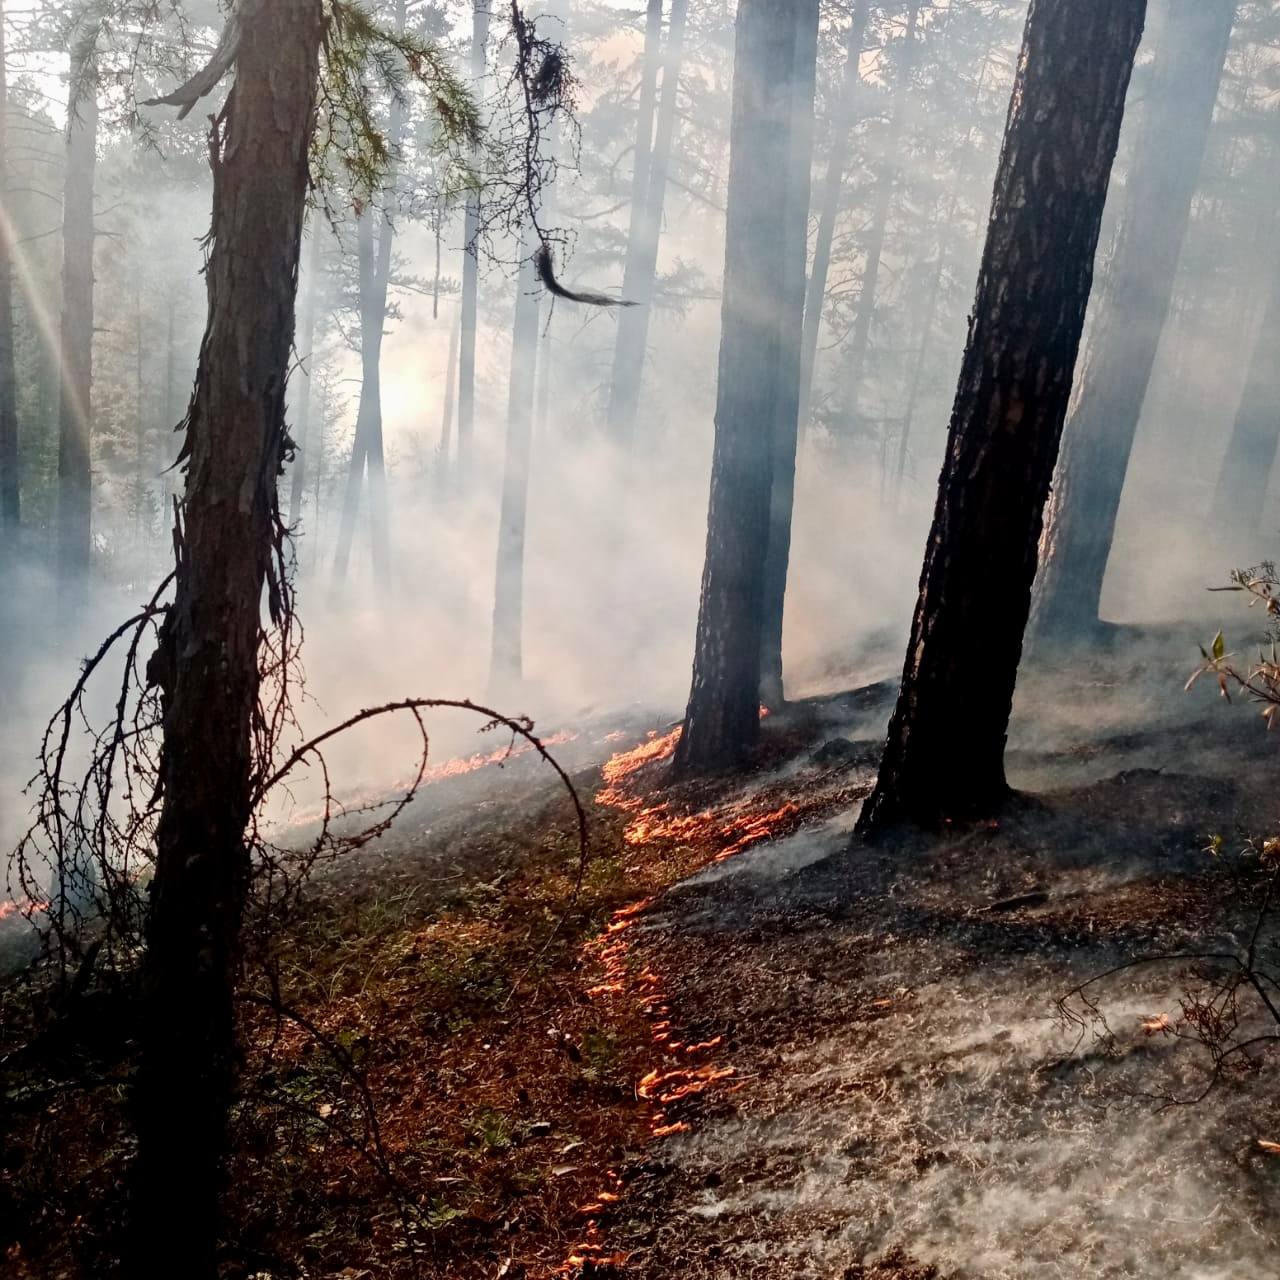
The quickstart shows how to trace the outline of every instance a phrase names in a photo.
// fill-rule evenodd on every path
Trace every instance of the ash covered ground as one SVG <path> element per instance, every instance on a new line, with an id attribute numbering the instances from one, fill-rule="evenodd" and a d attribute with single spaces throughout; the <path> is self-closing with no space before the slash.
<path id="1" fill-rule="evenodd" d="M 1057 1002 L 1078 984 L 1136 958 L 1207 951 L 1230 955 L 1247 943 L 1257 921 L 1259 882 L 1229 852 L 1245 835 L 1277 829 L 1276 741 L 1252 715 L 1178 692 L 1176 663 L 1145 659 L 1023 681 L 1009 762 L 1011 783 L 1030 794 L 998 826 L 866 848 L 852 838 L 853 809 L 708 867 L 665 895 L 645 919 L 634 947 L 664 977 L 673 1014 L 690 1037 L 723 1036 L 718 1060 L 733 1066 L 733 1088 L 705 1098 L 689 1132 L 665 1139 L 636 1159 L 632 1215 L 616 1229 L 642 1275 L 737 1277 L 1173 1277 L 1214 1280 L 1274 1273 L 1280 1159 L 1258 1144 L 1280 1134 L 1272 1062 L 1262 1053 L 1251 1071 L 1240 1054 L 1205 1097 L 1213 1064 L 1201 1044 L 1172 1036 L 1184 993 L 1225 970 L 1178 959 L 1127 969 L 1089 988 L 1098 1015 L 1076 998 L 1067 1004 L 1084 1022 L 1062 1017 Z M 818 755 L 867 776 L 879 725 L 872 714 L 841 724 L 838 699 L 827 707 L 833 736 Z M 1238 1037 L 1276 1030 L 1244 1007 Z M 1205 852 L 1214 833 L 1224 836 L 1223 854 Z"/>

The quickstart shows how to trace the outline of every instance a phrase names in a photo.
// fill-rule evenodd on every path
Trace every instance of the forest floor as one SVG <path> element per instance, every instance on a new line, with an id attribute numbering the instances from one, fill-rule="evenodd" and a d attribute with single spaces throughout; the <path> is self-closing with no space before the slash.
<path id="1" fill-rule="evenodd" d="M 639 713 L 597 726 L 548 726 L 591 818 L 591 857 L 580 879 L 572 806 L 548 771 L 527 755 L 433 782 L 389 837 L 319 872 L 277 951 L 280 993 L 296 1020 L 247 1006 L 247 1092 L 236 1116 L 227 1277 L 695 1277 L 925 1280 L 929 1277 L 1177 1277 L 1218 1280 L 1273 1272 L 1280 1159 L 1258 1143 L 1280 1139 L 1280 1103 L 1269 1076 L 1233 1069 L 1195 1105 L 1166 1105 L 1203 1091 L 1204 1049 L 1170 1034 L 1192 966 L 1183 959 L 1126 970 L 1093 989 L 1113 1037 L 1062 1018 L 1056 1004 L 1077 984 L 1131 958 L 1235 948 L 1256 922 L 1258 873 L 1229 854 L 1247 834 L 1280 830 L 1274 739 L 1256 719 L 1179 692 L 1182 651 L 1023 679 L 1009 756 L 1010 780 L 1029 795 L 1000 824 L 866 848 L 850 832 L 870 783 L 892 694 L 888 684 L 804 701 L 765 721 L 762 745 L 749 775 L 670 786 L 671 722 Z M 113 1006 L 62 1034 L 24 1042 L 19 1019 L 6 1018 L 3 1070 L 8 1109 L 0 1193 L 3 1246 L 14 1276 L 101 1274 L 117 1249 L 123 1171 L 131 1154 L 120 1073 L 130 1050 L 128 1010 Z M 103 1081 L 91 1093 L 60 1087 L 89 1073 Z"/>

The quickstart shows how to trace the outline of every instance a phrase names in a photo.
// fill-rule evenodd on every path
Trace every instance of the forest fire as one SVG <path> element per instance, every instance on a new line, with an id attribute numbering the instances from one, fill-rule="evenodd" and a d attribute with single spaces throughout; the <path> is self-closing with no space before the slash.
<path id="1" fill-rule="evenodd" d="M 510 760 L 526 755 L 536 749 L 529 743 L 511 744 L 488 753 L 474 753 L 469 756 L 453 758 L 425 770 L 422 776 L 422 784 L 428 784 L 465 775 L 493 765 L 501 766 Z M 544 747 L 561 745 L 576 739 L 578 735 L 571 731 L 561 731 L 542 739 Z"/>
<path id="2" fill-rule="evenodd" d="M 38 901 L 27 897 L 20 900 L 12 899 L 0 902 L 0 921 L 19 916 L 29 919 L 34 915 L 48 911 L 50 903 L 46 901 Z"/>

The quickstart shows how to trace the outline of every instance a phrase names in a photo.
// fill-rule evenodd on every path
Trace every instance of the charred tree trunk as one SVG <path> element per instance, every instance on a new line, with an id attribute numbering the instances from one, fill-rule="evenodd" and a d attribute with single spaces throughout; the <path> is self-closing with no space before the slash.
<path id="1" fill-rule="evenodd" d="M 856 0 L 847 36 L 845 82 L 837 118 L 833 123 L 832 143 L 827 165 L 811 270 L 804 305 L 800 383 L 799 431 L 806 429 L 810 413 L 812 385 L 836 220 L 838 216 L 845 172 L 847 168 L 852 130 L 856 119 L 858 91 L 861 83 L 860 62 L 871 6 L 870 0 Z"/>
<path id="2" fill-rule="evenodd" d="M 1226 453 L 1219 475 L 1211 515 L 1211 526 L 1216 534 L 1244 543 L 1256 533 L 1280 442 L 1280 261 L 1254 351 Z M 1247 544 L 1239 549 L 1249 555 Z"/>
<path id="3" fill-rule="evenodd" d="M 312 237 L 306 272 L 306 282 L 301 319 L 296 346 L 297 366 L 296 404 L 297 428 L 293 433 L 294 453 L 291 471 L 289 527 L 296 532 L 299 526 L 305 485 L 312 396 L 312 369 L 316 323 L 317 297 L 321 267 L 321 229 L 319 219 L 314 219 L 311 231 Z"/>
<path id="4" fill-rule="evenodd" d="M 674 767 L 681 775 L 739 764 L 758 738 L 761 662 L 779 389 L 787 362 L 782 327 L 791 314 L 784 302 L 794 285 L 794 257 L 784 249 L 796 223 L 781 176 L 789 174 L 798 26 L 806 28 L 812 5 L 779 5 L 770 0 L 741 0 L 737 9 L 721 337 L 707 541 L 690 697 Z"/>
<path id="5" fill-rule="evenodd" d="M 682 64 L 688 0 L 672 0 L 667 37 L 662 62 L 662 89 L 651 155 L 646 158 L 642 200 L 635 202 L 639 181 L 634 184 L 627 257 L 624 269 L 622 296 L 639 305 L 624 309 L 619 313 L 606 422 L 614 439 L 627 448 L 633 439 L 647 347 L 647 339 L 665 197 L 677 114 L 679 78 Z M 637 139 L 637 170 L 641 166 Z"/>
<path id="6" fill-rule="evenodd" d="M 1147 0 L 1031 0 L 996 183 L 991 216 L 903 677 L 875 789 L 858 822 L 864 833 L 905 818 L 929 826 L 949 817 L 985 816 L 997 810 L 1008 794 L 1002 758 L 1035 571 L 1043 510 L 1053 472 L 1093 277 L 1093 265 L 1133 61 L 1143 28 Z"/>
<path id="7" fill-rule="evenodd" d="M 66 599 L 74 600 L 87 575 L 90 561 L 91 529 L 91 399 L 94 290 L 94 183 L 98 113 L 96 52 L 90 44 L 78 49 L 72 72 L 66 148 L 67 165 L 64 192 L 61 339 L 61 389 L 59 431 L 57 557 L 59 580 Z"/>
<path id="8" fill-rule="evenodd" d="M 1163 26 L 1155 77 L 1134 155 L 1117 247 L 1101 297 L 1102 307 L 1094 325 L 1047 513 L 1032 637 L 1037 645 L 1067 644 L 1082 639 L 1097 627 L 1102 589 L 1130 455 L 1171 299 L 1175 277 L 1201 167 L 1234 17 L 1237 0 L 1171 0 Z"/>
<path id="9" fill-rule="evenodd" d="M 11 554 L 15 547 L 20 521 L 20 485 L 14 348 L 12 236 L 8 217 L 0 219 L 0 546 Z M 7 207 L 8 175 L 8 144 L 7 140 L 8 106 L 4 6 L 0 2 L 0 206 Z"/>
<path id="10" fill-rule="evenodd" d="M 475 400 L 476 341 L 478 310 L 478 243 L 480 208 L 480 192 L 471 192 L 465 206 L 458 397 L 457 444 L 457 474 L 460 484 L 465 487 L 469 479 L 474 430 Z M 484 77 L 490 13 L 488 0 L 474 0 L 471 58 L 472 86 L 478 97 Z"/>
<path id="11" fill-rule="evenodd" d="M 240 965 L 242 925 L 250 867 L 245 841 L 254 769 L 251 740 L 259 689 L 260 610 L 278 523 L 278 479 L 286 447 L 284 410 L 323 18 L 321 0 L 275 0 L 246 9 L 233 89 L 213 136 L 214 200 L 207 279 L 208 317 L 186 428 L 186 487 L 179 530 L 175 591 L 149 671 L 163 693 L 162 809 L 158 824 L 144 971 L 147 1004 L 141 1069 L 135 1092 L 139 1144 L 135 1212 L 135 1275 L 181 1275 L 197 1280 L 214 1278 L 219 1170 L 236 1070 L 233 997 Z"/>
<path id="12" fill-rule="evenodd" d="M 509 390 L 508 423 L 496 564 L 490 683 L 495 692 L 511 691 L 522 679 L 522 649 L 524 557 L 538 335 L 539 293 L 531 255 L 522 261 L 517 283 Z"/>
<path id="13" fill-rule="evenodd" d="M 785 699 L 782 652 L 786 590 L 790 552 L 797 455 L 808 228 L 812 164 L 815 81 L 818 23 L 818 3 L 805 0 L 795 5 L 794 31 L 795 41 L 793 69 L 788 81 L 792 95 L 788 160 L 785 238 L 776 251 L 784 256 L 785 292 L 781 299 L 782 342 L 774 419 L 773 468 L 768 550 L 765 565 L 763 633 L 759 698 L 769 710 L 781 709 Z"/>
<path id="14" fill-rule="evenodd" d="M 886 154 L 877 179 L 876 196 L 866 249 L 866 256 L 851 336 L 849 358 L 849 401 L 851 417 L 857 413 L 869 349 L 888 221 L 899 178 L 900 153 L 913 67 L 920 3 L 912 2 L 903 39 L 905 50 L 897 73 Z"/>

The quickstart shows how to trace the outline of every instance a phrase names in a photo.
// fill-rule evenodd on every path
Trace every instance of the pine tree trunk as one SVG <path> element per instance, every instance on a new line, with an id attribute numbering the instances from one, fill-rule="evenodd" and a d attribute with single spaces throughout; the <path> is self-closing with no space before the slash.
<path id="1" fill-rule="evenodd" d="M 19 451 L 14 350 L 12 235 L 8 218 L 0 218 L 0 546 L 8 556 L 15 550 L 20 521 Z M 7 207 L 8 175 L 8 104 L 4 6 L 0 1 L 0 207 Z"/>
<path id="2" fill-rule="evenodd" d="M 888 220 L 899 179 L 900 153 L 913 67 L 920 3 L 913 1 L 908 11 L 907 26 L 903 39 L 906 51 L 897 70 L 888 140 L 876 184 L 876 198 L 866 246 L 866 255 L 850 342 L 848 379 L 850 416 L 856 417 L 863 384 L 878 291 L 878 281 L 883 257 Z"/>
<path id="3" fill-rule="evenodd" d="M 856 0 L 847 35 L 845 81 L 839 111 L 832 127 L 832 143 L 827 165 L 811 270 L 806 293 L 803 325 L 800 385 L 799 429 L 802 434 L 806 429 L 810 414 L 813 378 L 835 228 L 856 115 L 858 91 L 861 83 L 860 62 L 871 6 L 870 0 Z"/>
<path id="4" fill-rule="evenodd" d="M 1222 466 L 1219 472 L 1210 521 L 1214 534 L 1241 543 L 1239 550 L 1249 556 L 1248 540 L 1256 535 L 1280 441 L 1280 260 L 1276 274 Z"/>
<path id="5" fill-rule="evenodd" d="M 1236 0 L 1170 0 L 1151 88 L 1126 192 L 1118 245 L 1100 297 L 1101 309 L 1091 328 L 1089 345 L 1048 509 L 1032 633 L 1036 645 L 1062 645 L 1083 639 L 1097 628 L 1104 579 L 1129 460 L 1171 299 L 1179 260 L 1202 164 L 1235 12 Z"/>
<path id="6" fill-rule="evenodd" d="M 663 56 L 662 90 L 652 151 L 648 159 L 642 202 L 633 201 L 622 296 L 638 305 L 619 311 L 606 422 L 612 435 L 625 449 L 633 439 L 647 348 L 647 340 L 667 182 L 677 115 L 679 77 L 682 65 L 688 0 L 672 0 L 667 38 Z"/>
<path id="7" fill-rule="evenodd" d="M 988 816 L 1009 794 L 1002 759 L 1035 569 L 1043 510 L 1052 477 L 1092 282 L 1093 266 L 1132 66 L 1143 28 L 1147 0 L 1031 0 L 996 182 L 991 217 L 902 681 L 875 789 L 858 822 L 866 833 L 903 819 L 931 825 L 944 819 Z"/>
<path id="8" fill-rule="evenodd" d="M 96 55 L 92 46 L 83 46 L 78 53 L 72 76 L 67 138 L 63 220 L 62 308 L 60 349 L 62 370 L 59 428 L 57 555 L 60 584 L 66 600 L 74 600 L 83 588 L 89 570 L 91 537 L 91 398 L 94 289 L 94 183 L 98 113 Z"/>
<path id="9" fill-rule="evenodd" d="M 312 401 L 312 384 L 317 303 L 321 262 L 321 228 L 318 219 L 313 219 L 311 244 L 305 275 L 305 288 L 297 347 L 296 396 L 297 428 L 292 434 L 295 448 L 291 471 L 289 527 L 296 531 L 300 522 L 303 496 L 305 491 L 309 429 Z"/>
<path id="10" fill-rule="evenodd" d="M 768 550 L 779 389 L 787 366 L 783 328 L 790 313 L 784 302 L 794 284 L 794 257 L 784 249 L 796 222 L 781 175 L 789 175 L 798 25 L 804 25 L 812 6 L 780 5 L 773 0 L 741 0 L 737 9 L 721 337 L 707 541 L 690 698 L 674 766 L 680 775 L 739 764 L 757 740 L 765 600 L 765 567 Z"/>
<path id="11" fill-rule="evenodd" d="M 786 192 L 786 236 L 778 251 L 785 255 L 786 286 L 782 301 L 782 348 L 776 399 L 769 540 L 765 566 L 764 609 L 760 688 L 760 701 L 771 710 L 779 710 L 785 702 L 782 649 L 796 472 L 809 211 L 812 165 L 818 6 L 808 0 L 796 0 L 794 66 L 789 81 L 792 97 Z"/>
<path id="12" fill-rule="evenodd" d="M 523 260 L 518 276 L 509 385 L 508 422 L 496 563 L 490 680 L 490 687 L 498 695 L 512 691 L 522 678 L 523 578 L 538 333 L 539 293 L 531 256 Z"/>
<path id="13" fill-rule="evenodd" d="M 475 411 L 476 340 L 478 313 L 478 272 L 479 192 L 473 192 L 468 198 L 465 209 L 458 394 L 457 457 L 456 472 L 461 487 L 465 488 L 469 480 L 472 457 Z M 471 58 L 471 78 L 474 91 L 479 95 L 485 72 L 490 11 L 488 0 L 474 0 Z"/>
<path id="14" fill-rule="evenodd" d="M 323 18 L 321 0 L 277 0 L 247 10 L 233 86 L 214 148 L 216 179 L 207 280 L 208 320 L 186 426 L 186 477 L 174 594 L 149 671 L 163 693 L 162 802 L 143 971 L 148 1009 L 135 1101 L 139 1142 L 132 1275 L 174 1275 L 209 1280 L 216 1276 L 217 1203 L 227 1115 L 235 1083 L 234 992 L 240 968 L 241 932 L 250 867 L 244 837 L 251 801 L 253 719 L 259 691 L 260 610 L 278 510 L 278 478 L 286 448 L 285 401 Z"/>

